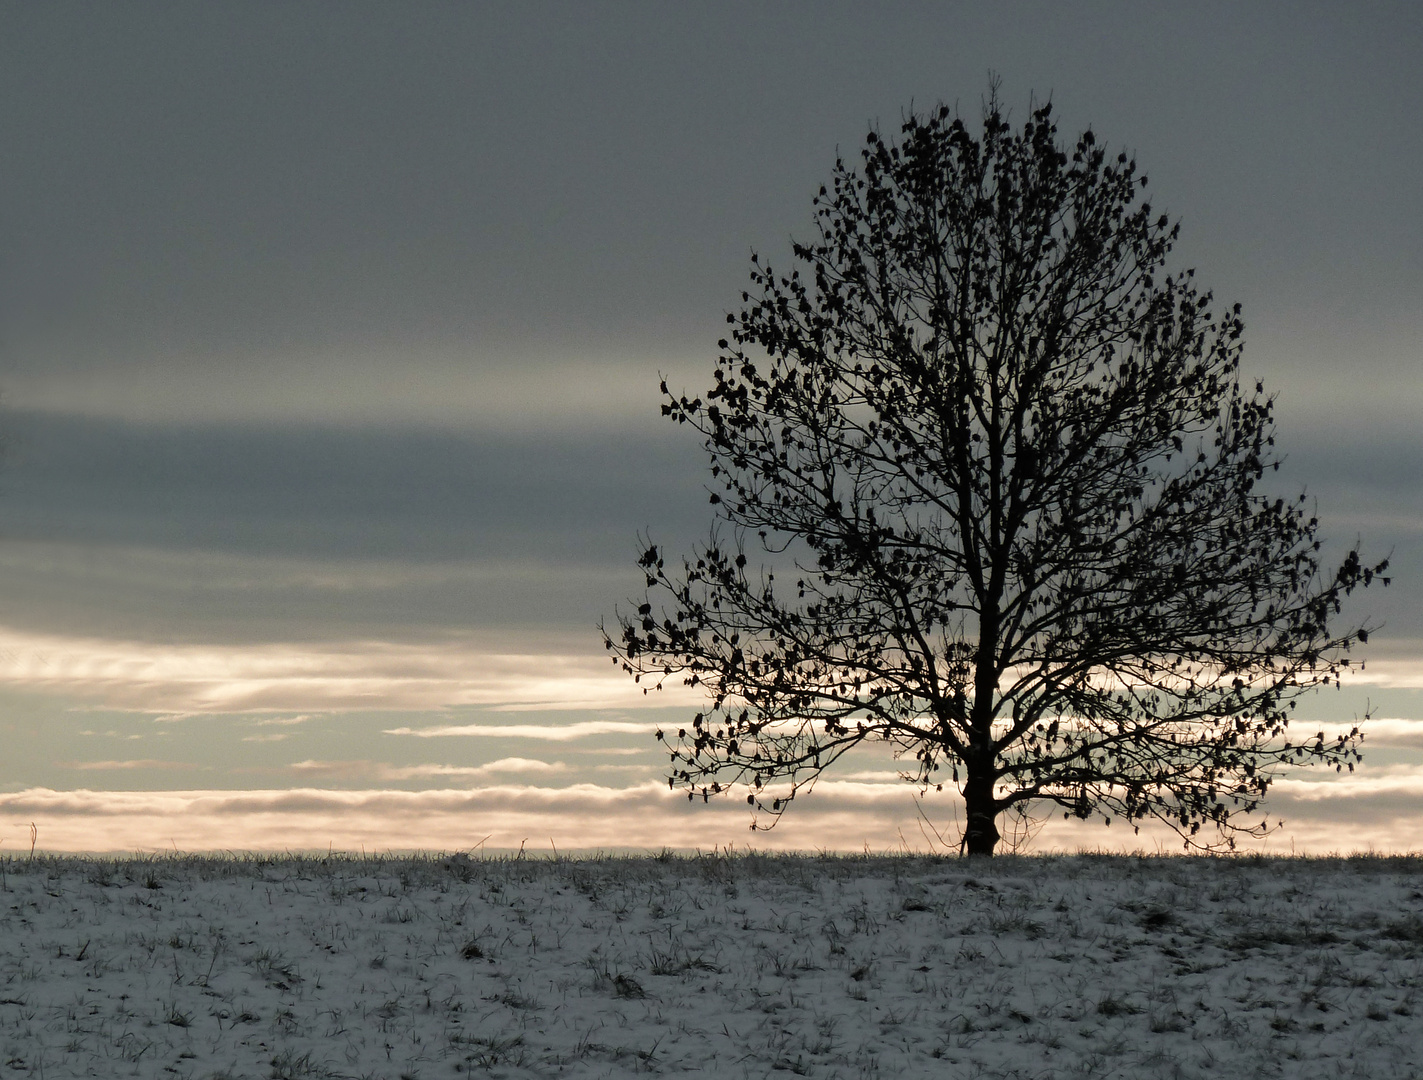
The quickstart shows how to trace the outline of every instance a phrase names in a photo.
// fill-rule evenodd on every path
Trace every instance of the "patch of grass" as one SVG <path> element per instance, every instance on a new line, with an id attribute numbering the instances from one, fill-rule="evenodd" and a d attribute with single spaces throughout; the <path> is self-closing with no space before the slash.
<path id="1" fill-rule="evenodd" d="M 1153 1033 L 1158 1034 L 1173 1032 L 1183 1032 L 1189 1029 L 1189 1020 L 1182 1014 L 1174 1009 L 1169 1011 L 1153 1011 L 1150 1015 L 1148 1023 L 1149 1030 Z"/>
<path id="2" fill-rule="evenodd" d="M 719 973 L 722 969 L 706 959 L 703 953 L 693 953 L 688 949 L 679 947 L 669 940 L 667 947 L 662 948 L 650 942 L 648 956 L 648 969 L 651 974 L 662 976 L 678 976 L 694 971 L 713 973 Z"/>
<path id="3" fill-rule="evenodd" d="M 259 976 L 271 986 L 278 988 L 289 988 L 299 984 L 303 981 L 295 965 L 287 960 L 278 952 L 263 948 L 249 961 Z"/>
<path id="4" fill-rule="evenodd" d="M 589 962 L 593 972 L 593 986 L 595 990 L 612 993 L 619 998 L 640 999 L 648 997 L 645 988 L 632 976 L 622 972 L 611 971 L 605 964 L 601 964 L 596 959 Z"/>
<path id="5" fill-rule="evenodd" d="M 450 1042 L 465 1049 L 464 1060 L 479 1069 L 490 1070 L 506 1066 L 521 1067 L 526 1057 L 524 1039 L 522 1034 L 508 1037 L 486 1036 L 465 1036 L 455 1035 Z"/>
<path id="6" fill-rule="evenodd" d="M 1386 923 L 1379 931 L 1380 936 L 1389 940 L 1417 944 L 1423 944 L 1423 918 L 1413 915 L 1402 919 Z"/>
<path id="7" fill-rule="evenodd" d="M 1109 994 L 1098 1000 L 1095 1007 L 1097 1013 L 1108 1018 L 1138 1014 L 1143 1010 L 1125 999 Z"/>
<path id="8" fill-rule="evenodd" d="M 1176 924 L 1177 918 L 1174 912 L 1168 908 L 1161 907 L 1147 908 L 1139 915 L 1140 926 L 1146 931 L 1162 931 Z"/>
<path id="9" fill-rule="evenodd" d="M 1318 947 L 1337 944 L 1342 940 L 1332 930 L 1310 923 L 1289 924 L 1277 921 L 1260 921 L 1237 933 L 1229 942 L 1229 947 L 1236 951 L 1242 951 L 1280 946 L 1295 948 L 1302 947 Z"/>
<path id="10" fill-rule="evenodd" d="M 994 936 L 1021 935 L 1030 940 L 1037 940 L 1045 934 L 1045 928 L 1043 924 L 1029 917 L 1024 912 L 1013 912 L 989 916 L 988 929 Z"/>
<path id="11" fill-rule="evenodd" d="M 541 1003 L 533 997 L 526 995 L 515 989 L 511 988 L 496 996 L 494 1000 L 512 1009 L 519 1011 L 536 1011 L 542 1008 Z"/>
<path id="12" fill-rule="evenodd" d="M 298 1055 L 294 1050 L 285 1050 L 275 1055 L 270 1061 L 271 1069 L 268 1080 L 331 1080 L 339 1075 L 328 1066 L 314 1059 L 310 1051 Z"/>

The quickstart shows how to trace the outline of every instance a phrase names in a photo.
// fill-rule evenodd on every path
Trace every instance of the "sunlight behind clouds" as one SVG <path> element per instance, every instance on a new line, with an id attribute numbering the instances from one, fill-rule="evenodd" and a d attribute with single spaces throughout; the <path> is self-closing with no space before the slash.
<path id="1" fill-rule="evenodd" d="M 423 737 L 443 737 L 447 736 L 523 738 L 556 741 L 566 741 L 599 735 L 619 733 L 651 735 L 655 729 L 654 725 L 615 721 L 579 721 L 573 724 L 554 727 L 545 725 L 483 725 L 479 724 L 444 726 L 417 729 L 406 727 L 385 730 L 383 734 Z"/>
<path id="2" fill-rule="evenodd" d="M 562 762 L 547 762 L 537 759 L 510 757 L 501 759 L 479 766 L 455 766 L 440 764 L 423 764 L 405 767 L 380 766 L 381 777 L 396 780 L 409 779 L 419 777 L 447 777 L 480 778 L 498 774 L 536 773 L 541 774 L 564 773 L 569 771 L 569 767 Z"/>
<path id="3" fill-rule="evenodd" d="M 435 777 L 472 780 L 507 774 L 532 773 L 546 775 L 568 773 L 570 768 L 563 762 L 547 762 L 536 759 L 509 757 L 477 766 L 460 766 L 445 764 L 420 764 L 409 766 L 398 766 L 366 760 L 340 760 L 330 761 L 310 759 L 296 762 L 288 767 L 291 771 L 308 776 L 324 776 L 330 778 L 363 778 L 389 782 Z"/>
<path id="4" fill-rule="evenodd" d="M 526 840 L 542 851 L 657 851 L 664 847 L 709 850 L 730 845 L 767 850 L 896 851 L 943 852 L 945 842 L 956 843 L 961 804 L 952 794 L 930 795 L 917 804 L 911 786 L 843 781 L 821 783 L 769 832 L 751 833 L 746 805 L 726 799 L 692 801 L 652 781 L 621 788 L 582 783 L 556 788 L 503 784 L 467 790 L 279 790 L 61 791 L 37 787 L 0 796 L 0 831 L 17 836 L 35 821 L 41 851 L 153 851 L 155 836 L 180 851 L 345 849 L 350 850 L 517 850 Z M 1312 852 L 1405 851 L 1423 846 L 1423 766 L 1379 784 L 1358 777 L 1342 783 L 1282 783 L 1271 814 L 1285 817 L 1285 826 L 1246 850 Z M 1060 813 L 1046 812 L 1029 850 L 1180 851 L 1180 840 L 1167 830 L 1146 823 L 1138 834 L 1129 827 L 1062 820 Z"/>
<path id="5" fill-rule="evenodd" d="M 401 342 L 397 364 L 388 353 L 346 349 L 323 355 L 281 353 L 210 357 L 205 363 L 150 359 L 119 368 L 73 372 L 56 365 L 12 374 L 6 396 L 12 407 L 47 412 L 64 412 L 143 423 L 181 416 L 190 422 L 345 423 L 411 424 L 496 431 L 546 426 L 595 428 L 633 423 L 643 426 L 658 413 L 657 381 L 648 374 L 668 365 L 666 356 L 631 357 L 625 352 L 570 358 L 566 343 L 554 354 L 525 355 L 527 348 L 504 346 L 496 356 L 472 355 L 467 351 L 415 350 Z M 581 377 L 591 363 L 600 371 L 596 382 Z"/>
<path id="6" fill-rule="evenodd" d="M 678 685 L 647 695 L 594 649 L 580 655 L 495 652 L 487 639 L 448 639 L 425 644 L 368 641 L 232 645 L 174 645 L 43 635 L 0 627 L 0 686 L 65 695 L 116 710 L 184 715 L 347 710 L 422 711 L 476 705 L 500 710 L 638 708 L 697 702 L 699 698 Z M 401 729 L 393 733 L 417 735 L 518 734 L 528 729 Z M 652 730 L 645 725 L 603 726 L 604 732 Z"/>
<path id="7" fill-rule="evenodd" d="M 1368 660 L 1362 670 L 1356 668 L 1344 677 L 1345 686 L 1371 685 L 1385 688 L 1408 689 L 1423 688 L 1423 659 L 1410 658 L 1384 658 Z M 1417 641 L 1407 643 L 1417 645 Z"/>

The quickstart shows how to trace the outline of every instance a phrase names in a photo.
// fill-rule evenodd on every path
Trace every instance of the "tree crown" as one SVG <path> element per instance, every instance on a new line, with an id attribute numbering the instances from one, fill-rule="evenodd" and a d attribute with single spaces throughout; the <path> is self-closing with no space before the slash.
<path id="1" fill-rule="evenodd" d="M 745 782 L 749 803 L 772 818 L 848 748 L 881 740 L 911 760 L 905 779 L 942 788 L 944 767 L 968 800 L 968 849 L 992 851 L 1000 812 L 1050 801 L 1070 814 L 1160 818 L 1191 838 L 1209 821 L 1231 842 L 1232 816 L 1253 811 L 1284 763 L 1353 764 L 1360 734 L 1291 744 L 1284 729 L 1298 693 L 1337 678 L 1367 628 L 1330 629 L 1343 597 L 1383 572 L 1352 551 L 1332 574 L 1320 568 L 1318 522 L 1305 505 L 1262 493 L 1265 471 L 1277 469 L 1271 400 L 1260 383 L 1242 386 L 1240 305 L 1217 315 L 1191 272 L 1166 271 L 1178 227 L 1152 208 L 1133 159 L 1102 147 L 1090 130 L 1061 147 L 1047 103 L 1015 131 L 991 96 L 977 137 L 948 108 L 907 116 L 897 143 L 870 131 L 856 171 L 841 160 L 815 200 L 818 237 L 792 246 L 796 267 L 780 275 L 753 253 L 751 278 L 705 399 L 668 394 L 663 414 L 703 435 L 721 529 L 673 570 L 650 541 L 641 560 L 649 595 L 605 642 L 631 674 L 706 686 L 711 707 L 669 742 L 673 783 L 705 798 Z M 759 544 L 768 565 L 751 570 L 746 545 Z"/>

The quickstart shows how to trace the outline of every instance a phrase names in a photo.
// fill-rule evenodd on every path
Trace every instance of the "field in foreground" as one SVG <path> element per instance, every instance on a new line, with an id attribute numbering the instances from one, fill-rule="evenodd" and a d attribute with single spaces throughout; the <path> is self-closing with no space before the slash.
<path id="1" fill-rule="evenodd" d="M 520 1077 L 706 1073 L 735 1077 L 1423 1077 L 1423 858 L 1293 859 L 1009 857 L 987 863 L 902 857 L 728 857 L 556 860 L 473 860 L 456 858 L 164 858 L 121 861 L 69 858 L 6 859 L 0 894 L 0 1077 Z"/>

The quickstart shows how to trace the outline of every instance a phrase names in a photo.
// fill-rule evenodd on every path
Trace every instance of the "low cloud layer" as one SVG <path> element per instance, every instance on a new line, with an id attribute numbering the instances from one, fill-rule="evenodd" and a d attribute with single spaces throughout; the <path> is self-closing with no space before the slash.
<path id="1" fill-rule="evenodd" d="M 771 832 L 750 832 L 748 808 L 734 800 L 692 801 L 654 781 L 621 788 L 582 783 L 560 788 L 502 784 L 471 790 L 334 790 L 315 788 L 245 791 L 192 790 L 155 792 L 31 789 L 0 796 L 0 842 L 28 836 L 28 822 L 35 821 L 42 850 L 132 851 L 154 847 L 154 836 L 181 850 L 393 849 L 512 850 L 525 843 L 550 850 L 647 850 L 753 846 L 761 850 L 942 851 L 956 844 L 962 809 L 955 795 L 930 795 L 918 802 L 910 785 L 830 781 L 800 799 Z M 1286 825 L 1245 849 L 1323 853 L 1360 850 L 1403 851 L 1423 847 L 1423 768 L 1380 782 L 1360 775 L 1339 781 L 1280 783 L 1269 798 L 1269 814 Z M 1049 811 L 1032 830 L 1027 850 L 1180 850 L 1180 840 L 1167 830 L 1149 823 L 1138 833 L 1119 824 L 1069 822 Z M 528 762 L 505 761 L 510 771 L 529 771 Z"/>
<path id="2" fill-rule="evenodd" d="M 656 725 L 617 721 L 580 721 L 556 727 L 545 725 L 501 725 L 479 724 L 437 726 L 425 728 L 405 728 L 385 729 L 384 734 L 427 738 L 444 737 L 516 738 L 557 741 L 564 741 L 614 733 L 631 734 L 652 734 Z"/>
<path id="3" fill-rule="evenodd" d="M 0 686 L 52 694 L 117 710 L 179 715 L 365 710 L 422 712 L 470 705 L 505 710 L 642 708 L 700 704 L 705 698 L 669 678 L 663 690 L 646 692 L 612 665 L 590 634 L 586 652 L 565 653 L 569 639 L 473 633 L 422 641 L 299 641 L 268 644 L 192 645 L 63 636 L 0 626 Z M 545 725 L 406 725 L 385 729 L 387 734 L 414 737 L 504 737 L 568 739 L 608 733 L 650 732 L 650 725 L 601 719 L 582 721 L 551 734 Z M 1423 661 L 1377 661 L 1347 679 L 1350 688 L 1423 688 Z M 1361 722 L 1375 744 L 1416 743 L 1423 723 L 1402 717 Z M 527 651 L 501 651 L 508 644 L 523 645 Z"/>
<path id="4" fill-rule="evenodd" d="M 546 776 L 569 773 L 569 766 L 562 762 L 548 762 L 538 759 L 508 757 L 477 766 L 463 766 L 435 763 L 400 766 L 366 760 L 328 760 L 308 759 L 296 762 L 288 767 L 294 774 L 307 779 L 360 778 L 376 781 L 395 782 L 416 779 L 473 781 L 514 774 Z"/>
<path id="5" fill-rule="evenodd" d="M 175 645 L 38 635 L 0 627 L 0 685 L 63 696 L 118 710 L 182 715 L 344 710 L 429 711 L 466 705 L 508 710 L 637 708 L 697 700 L 681 687 L 647 695 L 596 651 L 575 655 L 494 652 L 490 640 L 460 639 L 413 644 L 370 641 L 227 646 Z M 475 726 L 397 729 L 394 733 L 410 735 L 499 735 L 502 731 Z M 568 738 L 601 732 L 652 730 L 644 725 L 591 721 Z M 512 728 L 502 734 L 511 735 L 528 732 L 545 728 Z"/>

